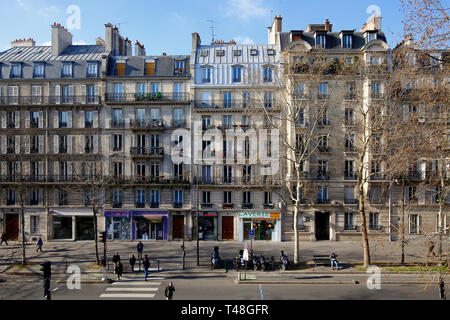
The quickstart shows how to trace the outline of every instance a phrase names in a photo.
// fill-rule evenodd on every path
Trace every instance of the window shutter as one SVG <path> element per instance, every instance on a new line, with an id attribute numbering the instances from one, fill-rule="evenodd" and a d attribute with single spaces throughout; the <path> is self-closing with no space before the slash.
<path id="1" fill-rule="evenodd" d="M 409 203 L 409 187 L 405 187 L 404 190 L 404 201 L 405 205 L 408 205 Z"/>
<path id="2" fill-rule="evenodd" d="M 60 136 L 56 135 L 54 137 L 54 153 L 57 154 L 59 153 L 59 137 Z"/>
<path id="3" fill-rule="evenodd" d="M 146 69 L 145 67 L 146 75 L 147 76 L 154 76 L 155 74 L 155 63 L 146 63 Z"/>
<path id="4" fill-rule="evenodd" d="M 68 154 L 72 154 L 73 152 L 73 135 L 72 137 L 71 135 L 67 137 L 67 139 L 68 151 L 67 149 Z"/>
<path id="5" fill-rule="evenodd" d="M 38 164 L 39 176 L 41 176 L 45 177 L 46 175 L 44 171 L 44 163 L 43 161 L 39 161 Z"/>
<path id="6" fill-rule="evenodd" d="M 72 128 L 73 126 L 73 113 L 74 112 L 70 111 L 68 113 L 68 128 Z"/>
<path id="7" fill-rule="evenodd" d="M 426 179 L 426 173 L 427 163 L 426 161 L 422 161 L 419 166 L 420 169 L 421 179 Z"/>
<path id="8" fill-rule="evenodd" d="M 30 111 L 26 111 L 25 114 L 25 128 L 30 128 Z"/>
<path id="9" fill-rule="evenodd" d="M 20 128 L 20 111 L 16 111 L 15 114 L 15 127 L 16 129 Z"/>
<path id="10" fill-rule="evenodd" d="M 107 145 L 106 151 L 107 149 L 109 153 L 112 153 L 113 152 L 112 147 L 113 146 L 112 141 L 113 137 L 112 139 L 112 135 L 108 136 L 106 137 Z"/>
<path id="11" fill-rule="evenodd" d="M 60 85 L 56 85 L 55 88 L 55 104 L 60 104 L 61 102 L 61 87 Z"/>
<path id="12" fill-rule="evenodd" d="M 41 135 L 39 137 L 39 152 L 40 154 L 44 154 L 44 137 L 45 136 Z"/>
<path id="13" fill-rule="evenodd" d="M 25 138 L 25 154 L 30 154 L 30 137 L 28 134 Z"/>
<path id="14" fill-rule="evenodd" d="M 93 112 L 93 126 L 94 128 L 98 128 L 99 124 L 98 112 L 97 110 Z"/>
<path id="15" fill-rule="evenodd" d="M 7 152 L 7 138 L 4 134 L 1 138 L 1 152 L 2 154 L 6 154 Z"/>
<path id="16" fill-rule="evenodd" d="M 54 175 L 55 177 L 59 177 L 59 163 L 60 162 L 56 161 L 54 162 L 53 163 Z"/>
<path id="17" fill-rule="evenodd" d="M 15 152 L 16 154 L 20 154 L 20 136 L 15 136 Z"/>
<path id="18" fill-rule="evenodd" d="M 85 139 L 84 135 L 80 135 L 79 138 L 79 144 L 80 150 L 80 154 L 84 154 L 85 148 Z"/>
<path id="19" fill-rule="evenodd" d="M 54 128 L 59 128 L 59 112 L 55 110 L 53 113 L 54 124 Z"/>
<path id="20" fill-rule="evenodd" d="M 93 137 L 94 141 L 93 140 L 94 148 L 94 154 L 98 154 L 98 146 L 99 136 L 97 135 Z"/>
<path id="21" fill-rule="evenodd" d="M 70 102 L 73 103 L 75 94 L 75 86 L 73 85 L 69 85 L 69 90 Z"/>
<path id="22" fill-rule="evenodd" d="M 85 128 L 85 111 L 83 110 L 81 111 L 80 112 L 80 128 Z"/>
<path id="23" fill-rule="evenodd" d="M 69 177 L 73 175 L 73 163 L 74 162 L 70 161 L 68 162 L 67 163 L 67 174 Z"/>
<path id="24" fill-rule="evenodd" d="M 81 88 L 82 93 L 80 94 L 82 95 L 81 100 L 81 104 L 86 104 L 87 98 L 87 87 L 86 85 L 82 85 Z"/>
<path id="25" fill-rule="evenodd" d="M 125 76 L 126 63 L 116 63 L 116 75 L 119 76 Z"/>
<path id="26" fill-rule="evenodd" d="M 423 187 L 419 187 L 418 190 L 418 200 L 420 205 L 424 205 L 425 203 L 425 189 Z"/>
<path id="27" fill-rule="evenodd" d="M 7 125 L 6 126 L 7 116 L 6 111 L 2 111 L 1 116 L 1 127 L 2 129 L 6 129 Z"/>
<path id="28" fill-rule="evenodd" d="M 99 99 L 100 95 L 100 87 L 99 85 L 95 85 L 95 93 L 94 91 L 95 96 L 94 100 L 96 104 L 100 103 Z"/>
<path id="29" fill-rule="evenodd" d="M 43 128 L 44 126 L 44 115 L 43 111 L 39 111 L 39 128 Z"/>

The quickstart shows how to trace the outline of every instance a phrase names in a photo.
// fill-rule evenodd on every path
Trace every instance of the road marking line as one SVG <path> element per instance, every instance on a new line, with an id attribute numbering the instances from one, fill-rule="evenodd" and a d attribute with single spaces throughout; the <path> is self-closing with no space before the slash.
<path id="1" fill-rule="evenodd" d="M 160 289 L 158 288 L 126 288 L 115 287 L 111 288 L 107 288 L 106 291 L 134 291 L 139 292 L 150 291 L 157 291 Z"/>
<path id="2" fill-rule="evenodd" d="M 261 300 L 264 300 L 263 291 L 262 290 L 262 286 L 260 283 L 260 290 Z"/>
<path id="3" fill-rule="evenodd" d="M 155 296 L 155 294 L 104 294 L 100 295 L 100 298 L 154 298 Z"/>
<path id="4" fill-rule="evenodd" d="M 120 285 L 129 286 L 159 286 L 163 283 L 161 282 L 156 282 L 146 281 L 148 282 L 142 281 L 125 281 L 123 282 L 115 282 L 111 285 L 122 286 Z"/>

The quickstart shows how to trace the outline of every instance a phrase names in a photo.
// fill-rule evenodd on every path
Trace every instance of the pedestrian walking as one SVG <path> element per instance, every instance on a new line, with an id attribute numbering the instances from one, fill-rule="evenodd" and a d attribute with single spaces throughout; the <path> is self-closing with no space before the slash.
<path id="1" fill-rule="evenodd" d="M 4 245 L 3 244 L 4 241 L 8 247 L 7 236 L 5 232 L 3 233 L 2 233 L 1 237 L 1 241 L 0 245 Z"/>
<path id="2" fill-rule="evenodd" d="M 136 261 L 135 255 L 133 254 L 132 254 L 129 260 L 130 265 L 132 273 L 133 271 L 134 273 L 134 268 Z"/>
<path id="3" fill-rule="evenodd" d="M 170 282 L 168 286 L 167 286 L 165 290 L 165 294 L 166 300 L 173 300 L 173 295 L 175 291 L 175 288 L 172 282 Z"/>
<path id="4" fill-rule="evenodd" d="M 112 261 L 115 267 L 118 264 L 116 263 L 120 261 L 120 256 L 118 252 L 116 252 L 112 259 Z M 116 268 L 114 268 L 114 273 L 116 273 Z"/>
<path id="5" fill-rule="evenodd" d="M 338 262 L 336 258 L 337 258 L 337 254 L 336 256 L 335 252 L 332 252 L 330 255 L 331 266 L 332 270 L 335 270 L 335 267 L 338 271 L 339 269 L 339 267 Z"/>
<path id="6" fill-rule="evenodd" d="M 445 282 L 443 276 L 440 276 L 439 281 L 439 289 L 440 297 L 442 300 L 446 300 L 446 295 Z"/>
<path id="7" fill-rule="evenodd" d="M 117 275 L 118 280 L 120 280 L 120 277 L 122 277 L 123 271 L 123 266 L 121 262 L 120 263 L 120 259 L 115 266 L 115 271 Z"/>
<path id="8" fill-rule="evenodd" d="M 149 260 L 147 255 L 145 255 L 143 262 L 144 272 L 145 276 L 145 280 L 146 282 L 149 274 L 150 263 L 150 260 Z"/>
<path id="9" fill-rule="evenodd" d="M 36 252 L 39 252 L 37 251 L 43 252 L 42 248 L 43 244 L 42 238 L 40 237 L 36 244 Z"/>
<path id="10" fill-rule="evenodd" d="M 141 265 L 143 250 L 144 247 L 141 241 L 140 240 L 137 246 L 138 259 L 137 257 L 138 261 L 139 259 L 139 271 L 141 267 Z"/>

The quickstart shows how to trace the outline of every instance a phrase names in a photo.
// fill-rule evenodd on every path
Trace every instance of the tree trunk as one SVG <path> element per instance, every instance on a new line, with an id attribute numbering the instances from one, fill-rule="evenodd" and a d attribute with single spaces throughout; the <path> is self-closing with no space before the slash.
<path id="1" fill-rule="evenodd" d="M 443 242 L 443 231 L 445 223 L 444 222 L 445 219 L 443 207 L 446 202 L 446 198 L 447 194 L 444 191 L 446 186 L 445 185 L 445 174 L 446 176 L 445 167 L 445 161 L 440 160 L 442 161 L 441 167 L 440 178 L 439 207 L 438 220 L 439 218 L 438 227 L 438 266 L 442 268 Z"/>
<path id="2" fill-rule="evenodd" d="M 298 215 L 299 211 L 297 203 L 299 200 L 297 199 L 295 204 L 294 213 L 294 263 L 297 264 L 299 263 L 299 244 L 298 225 Z"/>
<path id="3" fill-rule="evenodd" d="M 369 242 L 368 238 L 367 225 L 365 209 L 364 193 L 362 185 L 360 185 L 359 192 L 359 209 L 361 221 L 361 226 L 362 238 L 364 254 L 364 268 L 368 268 L 371 264 L 370 253 Z"/>
<path id="4" fill-rule="evenodd" d="M 94 205 L 92 209 L 93 211 L 93 216 L 94 222 L 93 220 L 94 226 L 94 235 L 95 249 L 96 261 L 97 265 L 101 265 L 99 257 L 98 244 L 98 232 L 97 219 L 95 207 Z"/>
<path id="5" fill-rule="evenodd" d="M 24 205 L 23 196 L 21 196 L 21 227 L 22 245 L 22 265 L 24 266 L 26 263 L 26 251 L 25 232 L 25 226 L 24 209 Z"/>
<path id="6" fill-rule="evenodd" d="M 405 234 L 405 188 L 404 183 L 403 181 L 402 188 L 402 207 L 401 230 L 401 265 L 403 266 L 405 263 L 405 249 L 406 245 Z"/>

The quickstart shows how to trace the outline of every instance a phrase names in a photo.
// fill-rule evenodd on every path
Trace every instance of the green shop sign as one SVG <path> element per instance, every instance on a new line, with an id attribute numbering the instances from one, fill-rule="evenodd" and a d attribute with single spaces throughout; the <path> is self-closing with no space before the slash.
<path id="1" fill-rule="evenodd" d="M 270 218 L 271 216 L 269 212 L 240 212 L 238 216 L 242 219 L 247 218 L 251 219 L 260 218 Z"/>

